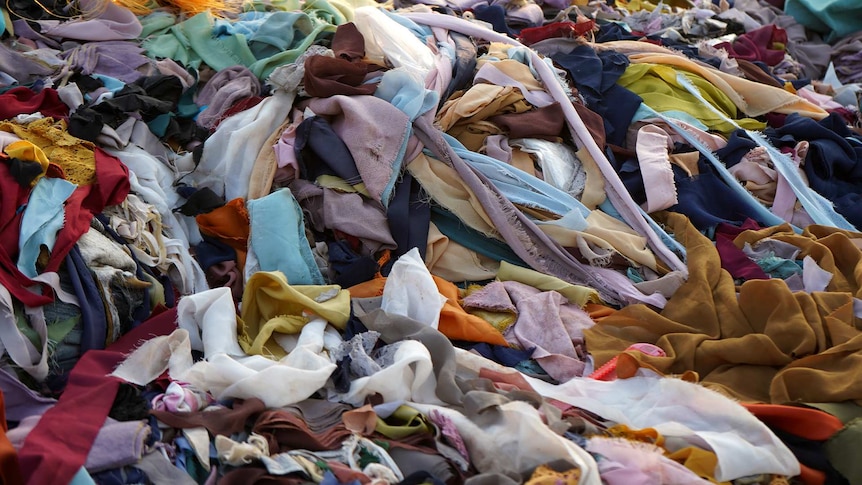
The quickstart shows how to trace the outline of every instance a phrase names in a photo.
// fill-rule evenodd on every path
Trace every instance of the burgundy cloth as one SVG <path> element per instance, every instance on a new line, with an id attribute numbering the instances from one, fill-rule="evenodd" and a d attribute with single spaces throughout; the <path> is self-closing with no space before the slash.
<path id="1" fill-rule="evenodd" d="M 69 114 L 68 108 L 59 98 L 56 90 L 50 88 L 46 88 L 37 93 L 24 86 L 11 89 L 0 95 L 0 120 L 4 120 L 15 117 L 20 114 L 29 114 L 37 112 L 41 112 L 45 117 L 52 117 L 56 119 L 67 119 Z"/>
<path id="2" fill-rule="evenodd" d="M 264 98 L 260 96 L 251 96 L 253 97 L 246 98 L 239 101 L 223 112 L 210 129 L 211 133 L 215 131 L 221 122 L 233 115 L 251 108 L 260 103 Z"/>
<path id="3" fill-rule="evenodd" d="M 761 61 L 770 66 L 774 66 L 780 63 L 785 57 L 785 49 L 773 49 L 775 43 L 786 46 L 788 42 L 787 32 L 774 25 L 767 25 L 739 36 L 732 44 L 725 42 L 715 46 L 727 51 L 730 57 L 744 59 L 750 61 Z"/>
<path id="4" fill-rule="evenodd" d="M 579 23 L 569 22 L 558 22 L 547 24 L 542 26 L 525 28 L 521 30 L 518 38 L 524 44 L 529 46 L 543 40 L 554 38 L 570 38 L 579 37 L 593 30 L 596 24 L 592 19 L 588 21 Z"/>
<path id="5" fill-rule="evenodd" d="M 521 138 L 538 138 L 550 141 L 557 141 L 563 130 L 565 119 L 560 103 L 554 103 L 544 107 L 521 113 L 509 113 L 490 117 L 489 121 L 506 130 L 510 139 Z"/>
<path id="6" fill-rule="evenodd" d="M 749 229 L 754 230 L 760 229 L 756 222 L 749 219 L 740 227 L 733 226 L 725 223 L 721 223 L 717 225 L 715 234 L 716 248 L 719 254 L 722 268 L 728 271 L 734 279 L 742 279 L 746 280 L 757 279 L 771 279 L 768 275 L 740 249 L 733 242 L 734 238 L 744 231 Z"/>
<path id="7" fill-rule="evenodd" d="M 32 307 L 42 306 L 52 301 L 51 291 L 47 285 L 43 285 L 43 294 L 34 293 L 26 288 L 37 284 L 19 271 L 15 263 L 18 253 L 18 241 L 23 210 L 18 210 L 27 203 L 30 193 L 30 188 L 20 186 L 10 174 L 8 166 L 4 161 L 0 160 L 0 283 L 8 290 L 11 295 L 26 305 Z"/>
<path id="8" fill-rule="evenodd" d="M 346 59 L 321 56 L 313 56 L 306 59 L 303 80 L 306 92 L 313 97 L 327 97 L 335 95 L 372 95 L 376 90 L 378 84 L 372 83 L 363 84 L 370 67 L 366 64 L 361 62 L 352 62 Z"/>
<path id="9" fill-rule="evenodd" d="M 128 168 L 119 160 L 97 147 L 94 152 L 95 157 L 96 180 L 92 185 L 78 187 L 66 202 L 64 227 L 58 232 L 57 240 L 44 271 L 56 271 L 64 260 L 66 256 L 82 235 L 88 231 L 93 217 L 103 211 L 105 207 L 121 203 L 127 196 L 130 190 L 130 185 Z"/>
<path id="10" fill-rule="evenodd" d="M 244 400 L 236 400 L 232 408 L 207 409 L 195 412 L 178 413 L 167 411 L 150 410 L 150 413 L 163 423 L 171 427 L 183 429 L 199 427 L 205 427 L 213 436 L 220 435 L 228 436 L 245 430 L 247 420 L 267 409 L 262 401 L 256 398 Z"/>
<path id="11" fill-rule="evenodd" d="M 91 350 L 85 353 L 72 370 L 65 390 L 55 406 L 48 410 L 27 437 L 19 454 L 19 460 L 26 483 L 34 485 L 69 483 L 84 464 L 95 439 L 111 409 L 121 380 L 108 375 L 139 343 L 141 337 L 163 335 L 163 331 L 175 328 L 176 310 L 172 309 L 148 320 L 105 350 Z"/>

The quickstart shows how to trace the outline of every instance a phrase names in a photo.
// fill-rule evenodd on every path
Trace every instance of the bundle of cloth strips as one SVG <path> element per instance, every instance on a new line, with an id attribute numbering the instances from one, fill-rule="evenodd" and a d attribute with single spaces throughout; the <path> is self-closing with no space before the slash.
<path id="1" fill-rule="evenodd" d="M 862 484 L 862 3 L 856 0 L 133 0 L 5 0 L 0 6 L 0 478 L 5 485 L 168 484 L 357 484 L 812 485 Z"/>

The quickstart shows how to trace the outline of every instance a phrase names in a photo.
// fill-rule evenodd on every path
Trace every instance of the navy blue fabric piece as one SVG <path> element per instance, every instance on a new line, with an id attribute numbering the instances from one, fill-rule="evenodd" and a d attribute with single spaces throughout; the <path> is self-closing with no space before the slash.
<path id="1" fill-rule="evenodd" d="M 449 84 L 440 99 L 438 109 L 457 90 L 464 89 L 468 87 L 472 81 L 477 62 L 477 48 L 473 41 L 468 37 L 462 34 L 450 30 L 449 34 L 455 46 L 456 57 L 454 66 L 452 72 L 452 78 Z"/>
<path id="2" fill-rule="evenodd" d="M 454 214 L 440 207 L 433 206 L 431 212 L 431 220 L 442 234 L 471 250 L 497 261 L 505 261 L 523 267 L 530 267 L 512 251 L 510 247 L 503 242 L 489 238 L 475 230 L 464 225 Z"/>
<path id="3" fill-rule="evenodd" d="M 399 257 L 415 247 L 419 250 L 420 255 L 424 260 L 427 250 L 428 232 L 431 219 L 431 208 L 429 203 L 423 200 L 421 186 L 412 176 L 409 172 L 404 172 L 401 179 L 396 186 L 394 194 L 387 209 L 387 220 L 391 234 L 397 245 L 396 249 L 392 251 L 390 261 L 381 268 L 381 274 L 388 275 L 392 265 Z"/>
<path id="4" fill-rule="evenodd" d="M 372 279 L 378 271 L 378 265 L 375 260 L 367 256 L 360 256 L 354 252 L 346 241 L 333 241 L 328 243 L 328 254 L 330 266 L 335 274 L 331 282 L 345 288 L 350 287 Z"/>
<path id="5" fill-rule="evenodd" d="M 361 182 L 361 178 L 352 155 L 345 144 L 325 119 L 319 116 L 313 116 L 302 121 L 297 128 L 294 148 L 300 167 L 300 177 L 306 180 L 313 181 L 321 175 L 336 175 L 350 184 L 357 184 Z"/>
<path id="6" fill-rule="evenodd" d="M 783 127 L 775 129 L 768 129 L 764 132 L 775 147 L 792 147 L 802 140 L 809 142 L 809 149 L 803 168 L 808 178 L 811 188 L 833 202 L 835 209 L 857 228 L 862 228 L 862 147 L 857 143 L 851 143 L 848 138 L 860 139 L 852 133 L 838 114 L 833 113 L 819 122 L 793 113 L 788 116 Z"/>
<path id="7" fill-rule="evenodd" d="M 624 161 L 618 170 L 619 175 L 621 180 L 634 201 L 638 204 L 642 204 L 646 202 L 646 194 L 641 171 L 638 162 L 634 159 Z"/>
<path id="8" fill-rule="evenodd" d="M 596 42 L 600 43 L 623 40 L 633 40 L 635 41 L 641 38 L 625 30 L 622 26 L 617 23 L 609 23 L 611 22 L 602 24 L 596 38 Z"/>
<path id="9" fill-rule="evenodd" d="M 514 367 L 524 360 L 530 359 L 535 349 L 522 350 L 514 349 L 513 348 L 485 343 L 478 343 L 464 348 L 470 350 L 474 350 L 484 357 L 507 367 Z"/>
<path id="10" fill-rule="evenodd" d="M 706 230 L 714 228 L 719 222 L 739 226 L 749 218 L 754 220 L 762 226 L 768 225 L 755 216 L 749 201 L 743 198 L 725 184 L 721 178 L 715 173 L 714 168 L 701 157 L 698 163 L 699 174 L 691 178 L 682 169 L 672 165 L 679 203 L 669 208 L 670 211 L 678 212 L 688 216 L 693 225 L 700 230 Z"/>
<path id="11" fill-rule="evenodd" d="M 99 485 L 130 485 L 148 483 L 147 475 L 139 469 L 131 466 L 111 470 L 101 472 L 91 475 L 92 480 Z"/>
<path id="12" fill-rule="evenodd" d="M 626 131 L 643 99 L 616 83 L 629 64 L 629 60 L 625 55 L 612 51 L 604 51 L 598 54 L 588 45 L 580 45 L 567 54 L 558 54 L 551 56 L 553 61 L 567 71 L 590 109 L 603 117 L 607 142 L 614 145 L 623 146 L 625 142 Z"/>
<path id="13" fill-rule="evenodd" d="M 715 154 L 719 159 L 728 169 L 739 163 L 746 154 L 751 150 L 757 147 L 757 144 L 748 137 L 743 130 L 736 130 L 730 136 L 726 146 L 716 150 Z"/>
<path id="14" fill-rule="evenodd" d="M 81 354 L 92 349 L 100 350 L 104 349 L 107 336 L 107 317 L 100 292 L 76 244 L 68 253 L 65 260 L 71 284 L 80 303 L 82 332 L 81 339 Z"/>
<path id="15" fill-rule="evenodd" d="M 506 22 L 506 13 L 504 8 L 499 5 L 479 5 L 474 8 L 473 11 L 477 19 L 491 24 L 494 31 L 514 37 L 518 36 L 520 30 L 511 29 Z"/>
<path id="16" fill-rule="evenodd" d="M 216 239 L 202 234 L 203 240 L 195 248 L 195 256 L 201 267 L 205 271 L 217 264 L 227 261 L 234 261 L 238 258 L 235 249 Z"/>
<path id="17" fill-rule="evenodd" d="M 351 314 L 346 326 L 343 337 L 345 342 L 349 340 L 358 334 L 363 333 L 368 331 L 367 327 L 363 324 L 359 318 L 354 315 L 351 308 Z"/>

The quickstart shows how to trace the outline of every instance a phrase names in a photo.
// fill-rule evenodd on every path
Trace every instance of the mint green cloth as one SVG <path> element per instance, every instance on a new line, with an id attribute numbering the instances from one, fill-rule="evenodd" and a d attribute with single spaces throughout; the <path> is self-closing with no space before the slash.
<path id="1" fill-rule="evenodd" d="M 266 79 L 275 68 L 293 62 L 315 42 L 325 35 L 333 33 L 338 25 L 347 22 L 347 17 L 338 9 L 325 0 L 315 0 L 302 4 L 301 11 L 297 2 L 295 11 L 279 11 L 267 13 L 266 18 L 250 37 L 240 33 L 214 35 L 215 17 L 208 12 L 198 14 L 182 22 L 168 26 L 172 16 L 162 14 L 145 16 L 142 21 L 146 35 L 142 43 L 150 58 L 170 58 L 186 66 L 198 69 L 203 62 L 215 70 L 221 70 L 238 65 L 247 66 L 259 79 Z"/>

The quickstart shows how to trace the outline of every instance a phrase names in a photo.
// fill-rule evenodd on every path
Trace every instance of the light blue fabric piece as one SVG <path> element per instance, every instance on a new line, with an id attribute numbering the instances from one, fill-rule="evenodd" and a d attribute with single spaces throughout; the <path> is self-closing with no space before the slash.
<path id="1" fill-rule="evenodd" d="M 32 191 L 23 215 L 19 235 L 19 253 L 17 265 L 19 270 L 29 278 L 33 278 L 37 276 L 36 262 L 43 244 L 50 252 L 53 248 L 57 237 L 57 233 L 64 225 L 64 203 L 78 186 L 63 179 L 42 177 Z"/>
<path id="2" fill-rule="evenodd" d="M 275 12 L 266 18 L 253 34 L 248 37 L 249 47 L 257 59 L 265 59 L 276 55 L 291 48 L 295 43 L 300 42 L 315 29 L 309 16 L 301 12 Z"/>
<path id="3" fill-rule="evenodd" d="M 72 479 L 69 483 L 69 485 L 96 485 L 95 481 L 91 477 L 84 467 L 81 467 L 78 472 L 74 475 Z"/>
<path id="4" fill-rule="evenodd" d="M 262 12 L 253 11 L 240 14 L 237 21 L 231 21 L 223 19 L 216 19 L 214 24 L 213 31 L 213 36 L 223 36 L 240 34 L 247 37 L 255 34 L 260 27 L 272 13 L 270 12 Z"/>
<path id="5" fill-rule="evenodd" d="M 817 224 L 825 225 L 853 231 L 857 229 L 834 209 L 832 202 L 810 188 L 801 177 L 797 168 L 790 158 L 773 147 L 760 133 L 745 129 L 745 133 L 756 143 L 765 149 L 773 162 L 776 169 L 787 181 L 810 217 Z M 738 129 L 742 129 L 735 121 L 729 118 L 711 104 L 705 100 L 698 89 L 682 74 L 677 74 L 677 81 L 697 98 L 702 103 L 725 120 L 733 125 Z M 734 184 L 739 186 L 738 182 Z"/>
<path id="6" fill-rule="evenodd" d="M 387 101 L 407 115 L 411 122 L 437 105 L 438 101 L 438 94 L 431 90 L 426 89 L 406 71 L 401 69 L 394 69 L 386 72 L 382 77 L 374 96 Z"/>
<path id="7" fill-rule="evenodd" d="M 410 123 L 397 156 L 392 165 L 392 175 L 380 196 L 385 208 L 391 199 L 404 162 L 406 148 L 412 133 L 412 123 L 415 119 L 436 107 L 440 97 L 436 92 L 426 89 L 404 69 L 392 69 L 383 75 L 374 94 L 375 97 L 385 100 L 407 115 Z"/>
<path id="8" fill-rule="evenodd" d="M 662 114 L 667 117 L 684 122 L 703 131 L 709 131 L 709 128 L 699 120 L 686 112 L 672 110 L 663 112 Z M 652 110 L 642 103 L 636 112 L 632 120 L 632 123 L 655 117 Z"/>
<path id="9" fill-rule="evenodd" d="M 262 271 L 281 271 L 286 276 L 289 283 L 295 285 L 321 285 L 326 283 L 315 261 L 305 234 L 305 225 L 301 208 L 289 189 L 281 189 L 262 198 L 247 201 L 250 220 L 250 244 L 257 258 Z"/>
<path id="10" fill-rule="evenodd" d="M 584 218 L 583 227 L 586 228 L 586 218 L 591 211 L 579 201 L 567 193 L 515 167 L 490 157 L 468 150 L 456 139 L 444 133 L 444 138 L 458 156 L 483 175 L 513 203 L 545 210 L 561 216 L 574 212 Z"/>
<path id="11" fill-rule="evenodd" d="M 114 94 L 116 94 L 124 88 L 126 84 L 119 80 L 115 78 L 108 76 L 100 74 L 93 74 L 92 77 L 100 80 L 104 85 L 104 87 Z"/>
<path id="12" fill-rule="evenodd" d="M 429 26 L 420 25 L 405 17 L 385 9 L 380 10 L 391 19 L 409 30 L 420 40 L 424 42 L 426 41 L 428 37 L 434 36 Z"/>

